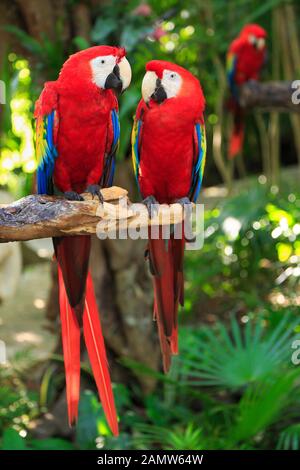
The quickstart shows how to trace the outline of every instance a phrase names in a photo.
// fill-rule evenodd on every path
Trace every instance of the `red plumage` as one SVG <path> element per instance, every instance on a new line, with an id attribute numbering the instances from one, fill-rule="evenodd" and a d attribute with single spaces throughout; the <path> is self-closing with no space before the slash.
<path id="1" fill-rule="evenodd" d="M 66 374 L 66 389 L 68 409 L 69 425 L 77 421 L 78 413 L 78 406 L 80 391 L 80 328 L 74 311 L 71 307 L 67 296 L 64 283 L 62 277 L 62 271 L 58 265 L 59 287 L 59 297 L 62 338 L 64 359 Z"/>
<path id="2" fill-rule="evenodd" d="M 118 103 L 115 93 L 107 86 L 104 66 L 112 64 L 108 74 L 117 82 L 121 82 L 119 65 L 125 55 L 125 49 L 107 46 L 96 46 L 73 55 L 64 64 L 57 80 L 46 84 L 36 104 L 35 113 L 37 120 L 37 155 L 44 151 L 40 141 L 44 138 L 43 132 L 47 133 L 48 142 L 44 145 L 46 149 L 38 170 L 43 176 L 52 170 L 51 176 L 54 192 L 69 193 L 80 193 L 86 191 L 90 185 L 101 185 L 107 156 L 111 153 L 114 146 L 114 132 L 111 113 L 118 111 Z M 59 274 L 60 304 L 64 358 L 65 362 L 68 411 L 70 425 L 77 420 L 80 380 L 80 330 L 82 325 L 86 344 L 97 386 L 107 419 L 113 433 L 118 435 L 118 424 L 101 327 L 91 276 L 88 271 L 90 248 L 90 236 L 62 237 L 53 239 Z M 51 138 L 58 157 L 53 158 L 52 142 L 49 143 L 49 130 L 42 128 L 42 132 L 38 130 L 43 119 L 54 112 L 54 121 Z M 97 65 L 91 62 L 98 59 Z"/>
<path id="3" fill-rule="evenodd" d="M 191 186 L 193 167 L 198 149 L 198 144 L 195 140 L 195 123 L 204 123 L 203 114 L 205 102 L 201 87 L 198 80 L 189 72 L 180 66 L 164 61 L 150 61 L 146 67 L 147 72 L 154 73 L 163 85 L 165 78 L 165 71 L 174 72 L 179 75 L 181 83 L 175 96 L 165 99 L 161 104 L 150 97 L 148 102 L 141 100 L 137 109 L 136 118 L 142 122 L 140 134 L 138 183 L 143 199 L 153 195 L 158 202 L 170 204 L 180 199 L 189 197 Z M 163 240 L 161 229 L 158 239 L 153 239 L 149 230 L 149 254 L 150 268 L 153 275 L 154 295 L 154 317 L 157 321 L 164 368 L 165 372 L 169 370 L 172 355 L 178 353 L 178 331 L 177 320 L 179 303 L 183 305 L 184 280 L 183 275 L 184 235 L 177 239 L 172 233 L 170 240 Z"/>
<path id="4" fill-rule="evenodd" d="M 238 87 L 249 80 L 259 80 L 261 71 L 266 59 L 266 53 L 265 40 L 267 35 L 265 30 L 257 24 L 248 24 L 242 30 L 239 35 L 230 45 L 227 56 L 227 69 L 229 84 L 231 89 L 232 97 L 229 104 L 229 108 L 233 115 L 233 130 L 230 138 L 228 155 L 231 160 L 242 151 L 244 137 L 244 117 L 243 112 L 239 105 L 237 100 L 238 96 Z"/>
<path id="5" fill-rule="evenodd" d="M 113 394 L 111 386 L 105 347 L 94 291 L 92 279 L 89 272 L 87 279 L 86 297 L 83 318 L 83 326 L 84 336 L 91 364 L 99 394 L 106 417 L 110 427 L 114 435 L 118 436 L 118 427 L 117 416 L 115 407 Z"/>

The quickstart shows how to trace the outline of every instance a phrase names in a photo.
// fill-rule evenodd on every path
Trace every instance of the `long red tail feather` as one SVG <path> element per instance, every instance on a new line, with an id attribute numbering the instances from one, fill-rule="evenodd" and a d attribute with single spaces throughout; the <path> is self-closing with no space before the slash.
<path id="1" fill-rule="evenodd" d="M 83 329 L 85 341 L 90 361 L 101 401 L 107 420 L 112 431 L 116 437 L 118 434 L 118 425 L 117 416 L 112 389 L 107 359 L 98 310 L 95 297 L 92 279 L 90 273 L 88 273 L 86 289 L 86 297 L 83 318 Z"/>
<path id="2" fill-rule="evenodd" d="M 171 356 L 178 354 L 178 328 L 177 324 L 178 310 L 179 303 L 183 304 L 183 269 L 184 239 L 176 239 L 172 238 L 167 242 L 161 238 L 149 240 L 149 250 L 151 263 L 154 269 L 154 278 L 153 282 L 154 288 L 154 317 L 157 321 L 158 325 L 158 330 L 163 360 L 163 367 L 165 372 L 168 372 L 171 364 Z"/>
<path id="3" fill-rule="evenodd" d="M 232 133 L 230 137 L 228 155 L 229 159 L 233 159 L 239 154 L 241 153 L 243 147 L 244 137 L 244 118 L 242 110 L 238 106 L 233 112 L 234 117 L 234 121 Z"/>
<path id="4" fill-rule="evenodd" d="M 78 415 L 78 406 L 80 391 L 80 330 L 74 310 L 70 306 L 66 291 L 61 268 L 58 264 L 59 292 L 60 313 L 62 333 L 62 339 L 64 359 L 66 379 L 66 391 L 67 399 L 69 424 L 71 425 L 77 421 Z"/>

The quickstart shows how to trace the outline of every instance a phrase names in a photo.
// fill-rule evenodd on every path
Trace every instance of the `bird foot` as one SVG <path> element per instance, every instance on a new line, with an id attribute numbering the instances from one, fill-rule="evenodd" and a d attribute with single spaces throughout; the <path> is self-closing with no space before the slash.
<path id="1" fill-rule="evenodd" d="M 83 201 L 84 199 L 81 195 L 74 191 L 66 191 L 68 192 L 64 192 L 64 195 L 67 200 L 74 201 Z"/>
<path id="2" fill-rule="evenodd" d="M 93 185 L 89 185 L 86 189 L 86 192 L 91 193 L 93 200 L 96 195 L 98 198 L 100 203 L 103 204 L 104 200 L 103 196 L 101 192 L 101 188 L 100 186 L 96 184 L 91 184 Z"/>
<path id="3" fill-rule="evenodd" d="M 150 218 L 151 218 L 155 217 L 158 213 L 159 208 L 159 204 L 157 200 L 156 200 L 154 196 L 151 195 L 147 197 L 141 202 L 146 206 Z"/>
<path id="4" fill-rule="evenodd" d="M 179 204 L 184 208 L 186 206 L 190 206 L 191 204 L 191 202 L 189 198 L 188 197 L 185 197 L 181 198 L 177 199 L 176 198 L 175 203 Z"/>

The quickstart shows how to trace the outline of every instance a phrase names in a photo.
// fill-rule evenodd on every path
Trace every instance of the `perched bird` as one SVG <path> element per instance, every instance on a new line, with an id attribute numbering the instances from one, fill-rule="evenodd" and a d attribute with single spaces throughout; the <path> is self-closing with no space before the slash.
<path id="1" fill-rule="evenodd" d="M 132 134 L 132 154 L 134 171 L 139 189 L 150 214 L 155 203 L 172 203 L 177 202 L 184 205 L 196 200 L 201 187 L 206 155 L 206 144 L 203 111 L 204 113 L 205 101 L 199 81 L 187 70 L 175 64 L 158 60 L 153 60 L 146 64 L 146 72 L 142 84 L 142 98 L 137 109 Z M 146 251 L 154 283 L 154 317 L 157 321 L 165 373 L 170 369 L 171 356 L 178 353 L 177 326 L 178 305 L 183 305 L 184 295 L 183 262 L 185 241 L 183 236 L 176 238 L 173 231 L 169 240 L 165 240 L 160 231 L 158 239 L 151 239 L 150 232 L 148 249 Z"/>
<path id="2" fill-rule="evenodd" d="M 233 114 L 233 129 L 229 144 L 229 158 L 231 159 L 241 152 L 243 144 L 244 134 L 244 118 L 243 113 L 238 103 L 239 86 L 250 80 L 259 80 L 261 70 L 266 60 L 266 39 L 267 33 L 263 28 L 256 24 L 247 24 L 241 31 L 238 37 L 230 45 L 227 55 L 227 61 L 226 66 L 228 83 L 230 88 L 231 96 L 229 107 Z"/>
<path id="3" fill-rule="evenodd" d="M 36 152 L 38 161 L 37 178 L 38 194 L 60 194 L 71 200 L 80 201 L 82 192 L 88 192 L 102 200 L 100 188 L 112 185 L 116 153 L 120 133 L 118 117 L 118 104 L 117 95 L 129 86 L 131 79 L 131 68 L 125 56 L 125 49 L 107 46 L 95 46 L 72 55 L 64 64 L 56 81 L 47 82 L 35 106 L 36 130 Z M 88 268 L 91 242 L 90 236 L 75 236 L 53 238 L 55 254 L 58 263 L 59 297 L 63 348 L 66 376 L 66 387 L 69 421 L 70 425 L 77 420 L 80 388 L 80 331 L 82 327 L 88 353 L 100 397 L 110 428 L 114 434 L 118 435 L 118 424 L 104 344 L 91 275 Z"/>

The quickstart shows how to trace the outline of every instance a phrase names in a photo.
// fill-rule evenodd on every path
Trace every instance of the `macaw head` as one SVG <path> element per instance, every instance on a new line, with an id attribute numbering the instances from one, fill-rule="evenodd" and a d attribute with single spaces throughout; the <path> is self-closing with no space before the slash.
<path id="1" fill-rule="evenodd" d="M 149 105 L 149 103 L 154 102 L 158 104 L 163 104 L 169 102 L 184 104 L 185 103 L 193 107 L 201 108 L 203 113 L 205 102 L 203 93 L 198 79 L 188 71 L 182 67 L 170 62 L 157 60 L 153 60 L 146 64 L 146 72 L 142 84 L 142 94 L 144 102 Z"/>
<path id="2" fill-rule="evenodd" d="M 62 67 L 59 78 L 59 82 L 69 82 L 69 87 L 78 85 L 80 88 L 91 85 L 99 88 L 105 90 L 111 89 L 118 94 L 124 91 L 130 84 L 132 75 L 130 65 L 125 56 L 126 52 L 124 48 L 108 46 L 95 46 L 71 55 Z"/>
<path id="3" fill-rule="evenodd" d="M 267 34 L 266 30 L 257 24 L 249 24 L 245 26 L 244 27 L 239 35 L 244 39 L 256 49 L 261 50 L 265 49 L 266 44 L 266 40 Z"/>

